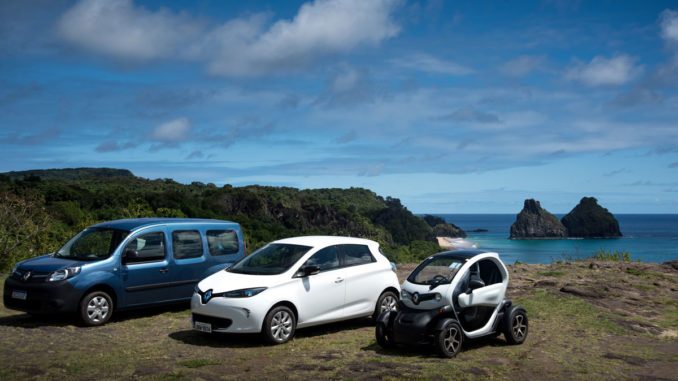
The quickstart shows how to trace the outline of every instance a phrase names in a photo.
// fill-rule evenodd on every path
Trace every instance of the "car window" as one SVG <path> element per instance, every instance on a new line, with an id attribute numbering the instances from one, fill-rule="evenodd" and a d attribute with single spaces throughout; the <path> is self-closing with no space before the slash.
<path id="1" fill-rule="evenodd" d="M 320 271 L 326 271 L 338 268 L 340 263 L 339 258 L 338 251 L 336 246 L 329 246 L 317 252 L 310 258 L 307 261 L 303 266 L 315 265 L 319 267 Z"/>
<path id="2" fill-rule="evenodd" d="M 306 253 L 312 248 L 307 246 L 291 244 L 271 243 L 259 249 L 250 255 L 237 262 L 226 270 L 234 273 L 260 275 L 275 275 L 283 273 L 293 266 Z"/>
<path id="3" fill-rule="evenodd" d="M 339 245 L 344 256 L 344 266 L 351 266 L 364 264 L 374 262 L 376 262 L 376 260 L 372 255 L 367 245 L 351 244 L 342 244 L 344 245 Z"/>
<path id="4" fill-rule="evenodd" d="M 184 231 L 172 231 L 172 237 L 173 255 L 175 259 L 181 259 L 201 257 L 203 254 L 203 248 L 201 235 L 198 231 L 190 230 Z"/>
<path id="5" fill-rule="evenodd" d="M 68 241 L 63 247 L 59 249 L 55 255 L 56 257 L 81 260 L 86 261 L 93 261 L 108 258 L 118 246 L 128 235 L 130 231 L 126 231 L 111 229 L 89 228 L 82 231 Z"/>
<path id="6" fill-rule="evenodd" d="M 420 264 L 410 275 L 407 279 L 409 282 L 417 284 L 449 284 L 466 261 L 463 259 L 444 256 L 439 256 L 437 257 L 431 257 Z"/>
<path id="7" fill-rule="evenodd" d="M 159 261 L 164 259 L 166 255 L 164 241 L 164 233 L 160 232 L 155 232 L 142 235 L 132 240 L 125 248 L 124 252 L 133 252 L 133 256 L 125 256 L 128 263 Z"/>
<path id="8" fill-rule="evenodd" d="M 482 279 L 486 286 L 489 285 L 502 282 L 502 276 L 500 271 L 497 265 L 494 261 L 488 259 L 484 259 L 478 263 L 480 272 L 480 278 Z"/>
<path id="9" fill-rule="evenodd" d="M 220 255 L 233 254 L 239 252 L 239 246 L 237 233 L 233 230 L 210 230 L 206 232 L 209 251 L 211 255 L 215 256 Z"/>

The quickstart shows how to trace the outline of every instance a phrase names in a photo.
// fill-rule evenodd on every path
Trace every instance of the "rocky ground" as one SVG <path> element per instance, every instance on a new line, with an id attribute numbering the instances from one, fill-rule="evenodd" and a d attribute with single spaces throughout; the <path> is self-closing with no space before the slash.
<path id="1" fill-rule="evenodd" d="M 255 335 L 207 335 L 191 330 L 189 320 L 190 311 L 184 306 L 120 313 L 106 326 L 95 328 L 80 327 L 69 316 L 36 318 L 0 306 L 0 379 L 141 379 L 145 380 L 296 379 L 613 379 L 678 380 L 678 262 L 663 264 L 582 261 L 547 265 L 517 264 L 509 267 L 510 277 L 508 296 L 527 309 L 530 322 L 529 336 L 522 346 L 509 346 L 502 337 L 465 343 L 462 351 L 455 359 L 440 359 L 430 348 L 400 348 L 385 351 L 375 343 L 373 327 L 366 318 L 299 330 L 294 340 L 286 345 L 267 346 Z M 402 281 L 416 265 L 399 265 L 399 276 Z"/>

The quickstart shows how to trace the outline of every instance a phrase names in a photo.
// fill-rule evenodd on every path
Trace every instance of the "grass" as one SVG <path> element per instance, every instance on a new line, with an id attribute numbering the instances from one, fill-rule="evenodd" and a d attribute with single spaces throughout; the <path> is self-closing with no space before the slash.
<path id="1" fill-rule="evenodd" d="M 508 346 L 502 337 L 466 342 L 461 353 L 454 359 L 440 359 L 431 348 L 402 347 L 385 351 L 375 343 L 373 326 L 365 318 L 298 330 L 295 338 L 285 345 L 265 346 L 258 335 L 205 335 L 192 330 L 189 322 L 190 310 L 176 306 L 113 316 L 113 321 L 103 327 L 87 328 L 73 325 L 69 318 L 36 320 L 23 314 L 0 307 L 0 360 L 4 365 L 0 371 L 0 379 L 72 379 L 76 380 L 93 379 L 185 380 L 200 379 L 353 379 L 415 380 L 448 379 L 611 379 L 644 378 L 634 375 L 642 366 L 626 363 L 623 356 L 677 362 L 676 356 L 663 355 L 657 343 L 674 339 L 660 339 L 647 334 L 632 333 L 613 323 L 621 317 L 601 310 L 584 299 L 546 289 L 526 287 L 513 302 L 527 308 L 530 325 L 527 341 L 521 346 Z M 623 271 L 599 269 L 592 273 L 585 264 L 550 266 L 526 265 L 526 278 L 595 276 L 629 280 L 649 288 L 656 274 L 647 270 L 638 275 Z M 669 295 L 648 302 L 637 309 L 651 308 L 659 314 L 653 323 L 669 329 L 678 329 L 678 302 Z"/>
<path id="2" fill-rule="evenodd" d="M 190 368 L 199 368 L 205 366 L 212 365 L 216 365 L 220 364 L 219 362 L 207 359 L 189 359 L 191 360 L 180 361 L 179 364 L 185 367 Z"/>

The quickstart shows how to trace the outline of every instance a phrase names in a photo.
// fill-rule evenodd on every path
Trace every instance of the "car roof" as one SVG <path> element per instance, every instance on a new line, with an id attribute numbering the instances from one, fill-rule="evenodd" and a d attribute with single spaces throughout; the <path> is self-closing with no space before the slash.
<path id="1" fill-rule="evenodd" d="M 488 251 L 480 250 L 456 250 L 452 251 L 448 251 L 439 253 L 432 255 L 435 257 L 441 256 L 458 259 L 463 259 L 467 260 L 479 255 L 484 254 L 491 254 L 498 257 L 498 253 Z"/>
<path id="2" fill-rule="evenodd" d="M 235 223 L 230 221 L 210 219 L 184 218 L 136 218 L 134 219 L 124 219 L 108 221 L 93 225 L 92 227 L 99 228 L 108 228 L 131 231 L 144 227 L 160 225 L 183 224 L 189 223 L 194 224 L 227 224 L 238 225 Z"/>
<path id="3" fill-rule="evenodd" d="M 299 237 L 295 237 L 287 238 L 275 241 L 272 243 L 277 243 L 294 244 L 314 247 L 321 246 L 325 246 L 341 244 L 379 245 L 374 241 L 361 238 L 338 236 L 301 236 Z"/>

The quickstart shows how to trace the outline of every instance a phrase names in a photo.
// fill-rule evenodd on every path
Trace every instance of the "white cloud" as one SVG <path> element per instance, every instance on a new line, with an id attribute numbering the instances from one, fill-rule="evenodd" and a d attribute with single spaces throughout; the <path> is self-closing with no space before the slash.
<path id="1" fill-rule="evenodd" d="M 660 14 L 660 18 L 661 36 L 666 40 L 672 42 L 678 42 L 678 11 L 666 9 Z"/>
<path id="2" fill-rule="evenodd" d="M 303 4 L 293 20 L 280 20 L 267 27 L 270 14 L 256 14 L 227 21 L 219 26 L 208 29 L 202 23 L 183 14 L 177 14 L 165 9 L 151 11 L 136 5 L 130 0 L 82 0 L 61 17 L 58 26 L 59 35 L 66 41 L 85 50 L 124 62 L 146 62 L 156 59 L 168 58 L 199 61 L 205 63 L 209 72 L 216 75 L 231 76 L 255 76 L 295 71 L 320 58 L 334 54 L 346 53 L 360 45 L 375 45 L 398 34 L 399 29 L 391 15 L 400 5 L 400 0 L 319 0 Z"/>
<path id="3" fill-rule="evenodd" d="M 156 126 L 152 133 L 151 137 L 156 141 L 167 143 L 177 143 L 185 141 L 188 137 L 191 128 L 191 124 L 187 118 L 179 118 Z"/>
<path id="4" fill-rule="evenodd" d="M 221 53 L 212 59 L 209 66 L 211 73 L 232 76 L 243 75 L 248 76 L 257 75 L 274 71 L 283 72 L 295 69 L 325 55 L 346 52 L 362 44 L 376 44 L 385 39 L 393 37 L 399 32 L 399 28 L 391 18 L 391 14 L 400 3 L 395 0 L 318 0 L 303 5 L 292 21 L 284 20 L 278 21 L 262 34 L 253 33 L 256 28 L 249 29 L 242 25 L 238 30 L 245 30 L 240 39 L 233 39 L 231 27 L 217 31 L 214 38 L 229 41 L 221 47 Z"/>
<path id="5" fill-rule="evenodd" d="M 169 56 L 175 52 L 178 46 L 199 35 L 200 25 L 184 16 L 174 14 L 166 10 L 151 12 L 142 7 L 135 6 L 131 0 L 82 0 L 61 16 L 58 25 L 58 33 L 65 40 L 83 49 L 122 61 L 142 62 Z"/>
<path id="6" fill-rule="evenodd" d="M 435 74 L 441 74 L 455 76 L 464 76 L 474 73 L 473 69 L 464 66 L 450 61 L 443 60 L 427 54 L 415 54 L 408 57 L 404 57 L 392 60 L 392 62 L 397 66 L 413 70 Z"/>
<path id="7" fill-rule="evenodd" d="M 535 56 L 524 55 L 516 58 L 512 60 L 507 62 L 500 67 L 500 71 L 504 74 L 508 76 L 515 77 L 523 77 L 529 74 L 543 65 L 546 59 L 545 55 Z"/>
<path id="8" fill-rule="evenodd" d="M 609 59 L 601 56 L 595 56 L 589 64 L 580 63 L 568 70 L 565 77 L 570 80 L 575 80 L 589 86 L 622 85 L 632 80 L 640 75 L 644 69 L 642 65 L 636 67 L 635 63 L 636 59 L 624 54 L 617 55 Z"/>

